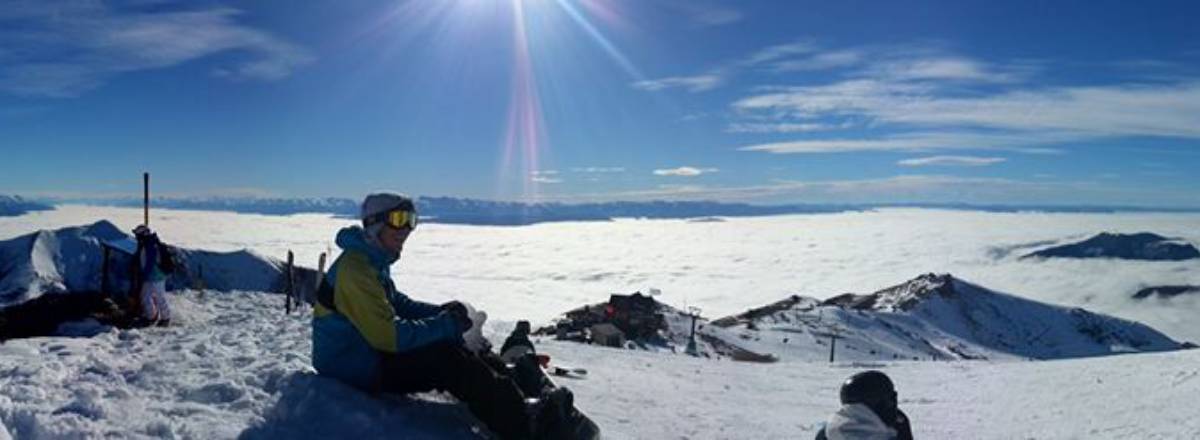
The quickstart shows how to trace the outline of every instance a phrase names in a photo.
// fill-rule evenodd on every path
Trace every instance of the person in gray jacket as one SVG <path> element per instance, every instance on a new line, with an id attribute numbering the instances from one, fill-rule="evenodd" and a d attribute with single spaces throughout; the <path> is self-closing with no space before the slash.
<path id="1" fill-rule="evenodd" d="M 839 392 L 842 405 L 830 418 L 816 436 L 816 440 L 913 440 L 909 418 L 898 407 L 898 397 L 894 385 L 888 376 L 880 371 L 870 370 L 855 374 L 844 382 Z"/>

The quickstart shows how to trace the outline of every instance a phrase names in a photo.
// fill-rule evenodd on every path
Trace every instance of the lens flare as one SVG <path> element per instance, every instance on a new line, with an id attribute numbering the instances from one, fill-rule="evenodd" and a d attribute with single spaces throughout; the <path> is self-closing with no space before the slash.
<path id="1" fill-rule="evenodd" d="M 509 177 L 506 173 L 513 169 L 513 156 L 519 154 L 522 161 L 518 168 L 522 185 L 522 197 L 527 200 L 537 200 L 540 194 L 538 182 L 533 179 L 534 172 L 539 170 L 541 149 L 546 146 L 544 124 L 534 71 L 530 55 L 528 33 L 525 21 L 523 1 L 515 0 L 513 4 L 514 26 L 514 54 L 511 93 L 508 115 L 508 121 L 504 144 L 504 158 L 500 175 L 501 181 L 508 181 Z"/>
<path id="2" fill-rule="evenodd" d="M 541 196 L 541 179 L 534 178 L 542 165 L 541 160 L 550 150 L 542 103 L 538 89 L 538 80 L 533 57 L 538 55 L 531 50 L 529 24 L 527 20 L 528 8 L 541 7 L 551 4 L 558 5 L 565 14 L 576 25 L 622 70 L 636 81 L 645 78 L 636 67 L 570 0 L 559 0 L 540 2 L 530 2 L 526 0 L 512 0 L 511 5 L 513 24 L 513 59 L 512 64 L 511 95 L 503 141 L 503 158 L 498 178 L 497 191 L 502 193 L 506 182 L 512 182 L 512 172 L 519 173 L 521 184 L 521 198 L 528 201 L 537 201 Z M 618 20 L 619 15 L 611 6 L 599 9 L 584 3 L 586 11 L 602 12 L 601 19 L 610 22 Z"/>
<path id="3" fill-rule="evenodd" d="M 600 32 L 568 0 L 556 0 L 557 4 L 561 6 L 571 19 L 583 29 L 591 37 L 593 41 L 603 49 L 607 55 L 611 58 L 628 74 L 636 80 L 642 80 L 644 77 L 627 57 L 607 38 Z M 610 9 L 604 9 L 605 13 L 607 17 L 616 17 L 615 13 Z M 614 20 L 614 18 L 609 18 L 609 20 Z"/>

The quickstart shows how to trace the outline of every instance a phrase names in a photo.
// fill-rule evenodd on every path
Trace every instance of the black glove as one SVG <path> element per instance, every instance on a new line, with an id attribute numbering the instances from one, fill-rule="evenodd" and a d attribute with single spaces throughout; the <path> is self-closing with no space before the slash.
<path id="1" fill-rule="evenodd" d="M 451 301 L 439 306 L 440 309 L 451 316 L 458 324 L 460 332 L 464 332 L 470 329 L 472 324 L 467 308 L 461 302 L 455 301 Z"/>

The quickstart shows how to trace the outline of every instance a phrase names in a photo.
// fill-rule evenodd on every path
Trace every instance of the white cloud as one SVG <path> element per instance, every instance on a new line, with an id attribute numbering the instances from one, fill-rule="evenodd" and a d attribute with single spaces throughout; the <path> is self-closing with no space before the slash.
<path id="1" fill-rule="evenodd" d="M 564 182 L 561 178 L 556 177 L 560 172 L 556 170 L 535 170 L 530 172 L 530 180 L 535 183 L 554 184 Z"/>
<path id="2" fill-rule="evenodd" d="M 686 87 L 693 91 L 707 91 L 719 86 L 741 71 L 765 65 L 766 70 L 779 73 L 832 70 L 843 70 L 842 75 L 854 79 L 900 82 L 952 81 L 962 83 L 1014 83 L 1028 78 L 1036 69 L 1029 63 L 1015 63 L 1007 65 L 996 65 L 948 53 L 934 46 L 867 46 L 850 48 L 826 49 L 812 40 L 800 40 L 792 42 L 765 47 L 734 61 L 727 62 L 702 74 L 690 76 L 677 76 L 634 83 L 637 88 L 654 91 L 674 87 Z"/>
<path id="3" fill-rule="evenodd" d="M 804 71 L 812 71 L 825 70 L 848 67 L 858 65 L 864 61 L 865 56 L 864 52 L 860 50 L 846 49 L 813 54 L 811 57 L 781 61 L 772 65 L 772 70 L 779 72 Z"/>
<path id="4" fill-rule="evenodd" d="M 714 173 L 720 171 L 716 168 L 698 168 L 687 166 L 684 166 L 672 169 L 657 169 L 653 171 L 653 174 L 660 176 L 678 176 L 687 177 L 698 176 L 703 174 Z"/>
<path id="5" fill-rule="evenodd" d="M 757 151 L 779 154 L 802 153 L 833 153 L 867 151 L 895 151 L 914 152 L 952 149 L 1003 150 L 1035 154 L 1058 154 L 1059 150 L 1038 145 L 1078 139 L 1071 134 L 1062 134 L 1056 136 L 1046 135 L 1039 139 L 1034 139 L 1020 134 L 1002 135 L 989 135 L 970 132 L 918 132 L 863 139 L 845 138 L 818 139 L 769 143 L 745 146 L 738 149 L 742 151 Z"/>
<path id="6" fill-rule="evenodd" d="M 5 64 L 0 69 L 0 90 L 19 95 L 32 96 L 72 97 L 99 86 L 116 75 L 128 72 L 165 68 L 219 53 L 237 51 L 250 54 L 246 60 L 214 70 L 215 75 L 232 79 L 272 80 L 287 76 L 299 66 L 311 62 L 313 57 L 307 50 L 264 32 L 236 23 L 237 10 L 225 8 L 185 11 L 145 12 L 141 10 L 119 10 L 98 2 L 73 2 L 45 5 L 34 2 L 23 2 L 0 8 L 0 15 L 16 26 L 0 32 L 0 44 L 6 47 Z"/>
<path id="7" fill-rule="evenodd" d="M 870 68 L 871 77 L 900 81 L 923 80 L 948 80 L 971 81 L 1001 83 L 1015 81 L 1022 78 L 1022 70 L 1015 67 L 1010 68 L 1006 72 L 978 61 L 962 57 L 942 56 L 944 57 L 925 57 L 910 59 L 891 60 L 878 63 Z"/>
<path id="8" fill-rule="evenodd" d="M 625 167 L 579 167 L 573 168 L 570 170 L 574 172 L 585 173 L 621 173 L 626 171 Z"/>
<path id="9" fill-rule="evenodd" d="M 936 85 L 859 79 L 812 87 L 798 87 L 747 97 L 734 103 L 733 107 L 742 117 L 774 120 L 784 123 L 822 118 L 835 120 L 856 119 L 895 129 L 916 129 L 924 131 L 869 139 L 812 139 L 742 147 L 749 151 L 792 152 L 800 153 L 875 150 L 996 149 L 1021 149 L 1037 153 L 1039 146 L 1122 136 L 1158 136 L 1200 139 L 1200 127 L 1194 115 L 1200 114 L 1200 81 L 1160 85 L 1124 85 L 1022 89 L 981 96 L 948 96 Z M 981 134 L 981 129 L 996 134 Z"/>
<path id="10" fill-rule="evenodd" d="M 788 56 L 816 51 L 817 47 L 814 43 L 807 41 L 796 42 L 766 47 L 738 61 L 726 63 L 705 73 L 691 76 L 677 76 L 634 82 L 632 86 L 641 90 L 656 91 L 672 88 L 684 88 L 691 92 L 701 92 L 711 90 L 723 84 L 727 78 L 735 74 L 740 70 Z"/>
<path id="11" fill-rule="evenodd" d="M 770 46 L 755 52 L 738 63 L 743 66 L 748 67 L 799 54 L 808 54 L 816 51 L 820 48 L 812 41 L 803 40 L 789 43 Z"/>
<path id="12" fill-rule="evenodd" d="M 725 131 L 733 133 L 786 133 L 809 132 L 824 131 L 850 127 L 850 122 L 839 124 L 811 123 L 731 123 Z"/>
<path id="13" fill-rule="evenodd" d="M 701 92 L 710 90 L 722 83 L 723 79 L 721 75 L 714 73 L 710 73 L 702 75 L 681 77 L 669 77 L 651 80 L 644 80 L 633 83 L 633 87 L 644 90 L 651 91 L 658 91 L 671 88 L 684 88 L 691 92 Z"/>
<path id="14" fill-rule="evenodd" d="M 972 167 L 985 166 L 1004 162 L 1008 159 L 997 157 L 954 156 L 932 156 L 928 157 L 914 158 L 897 161 L 897 165 L 914 167 L 919 166 L 968 166 Z"/>

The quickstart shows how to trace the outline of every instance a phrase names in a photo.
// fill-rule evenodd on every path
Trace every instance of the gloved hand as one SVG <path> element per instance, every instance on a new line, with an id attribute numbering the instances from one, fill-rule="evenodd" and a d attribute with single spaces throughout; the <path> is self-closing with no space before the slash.
<path id="1" fill-rule="evenodd" d="M 465 305 L 457 301 L 452 301 L 441 305 L 440 309 L 451 316 L 456 321 L 460 333 L 469 330 L 472 326 L 472 321 Z"/>

